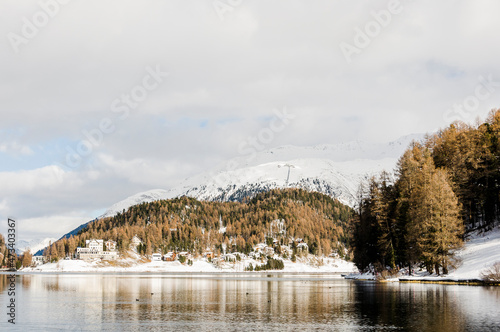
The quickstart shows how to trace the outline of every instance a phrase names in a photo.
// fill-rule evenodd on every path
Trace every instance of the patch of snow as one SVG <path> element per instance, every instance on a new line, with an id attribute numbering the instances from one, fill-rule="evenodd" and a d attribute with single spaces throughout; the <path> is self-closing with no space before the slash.
<path id="1" fill-rule="evenodd" d="M 452 271 L 447 275 L 438 276 L 434 274 L 430 275 L 426 272 L 417 273 L 417 275 L 412 277 L 404 276 L 400 279 L 424 280 L 429 281 L 439 281 L 444 279 L 453 281 L 472 280 L 481 279 L 481 273 L 493 266 L 496 262 L 500 262 L 500 226 L 493 230 L 485 233 L 472 233 L 462 249 L 456 252 L 456 256 L 459 262 L 458 267 Z"/>
<path id="2" fill-rule="evenodd" d="M 160 189 L 156 189 L 148 191 L 139 193 L 129 197 L 113 205 L 102 215 L 98 219 L 115 216 L 116 214 L 120 213 L 124 210 L 126 210 L 130 207 L 136 205 L 147 202 L 152 202 L 158 200 L 167 199 L 172 198 L 166 190 Z"/>
<path id="3" fill-rule="evenodd" d="M 21 240 L 16 243 L 16 254 L 20 255 L 24 253 L 25 250 L 29 248 L 32 255 L 33 254 L 34 254 L 38 251 L 47 247 L 51 243 L 53 243 L 58 240 L 54 238 L 47 238 L 43 239 L 36 239 L 29 241 L 27 241 Z"/>
<path id="4" fill-rule="evenodd" d="M 171 262 L 159 261 L 143 261 L 141 257 L 135 253 L 129 252 L 129 258 L 121 258 L 117 261 L 111 263 L 98 260 L 92 262 L 88 262 L 80 260 L 61 260 L 56 263 L 48 263 L 35 267 L 24 268 L 21 272 L 38 272 L 45 273 L 68 272 L 86 272 L 90 273 L 95 272 L 123 273 L 148 272 L 195 272 L 199 273 L 230 272 L 245 272 L 245 268 L 252 264 L 254 267 L 263 263 L 257 260 L 245 258 L 234 263 L 222 262 L 219 268 L 203 259 L 194 259 L 192 266 L 186 264 L 182 264 L 178 261 Z M 272 270 L 272 272 L 285 273 L 303 272 L 322 273 L 351 273 L 357 271 L 353 263 L 339 259 L 323 258 L 323 265 L 310 264 L 315 260 L 306 260 L 294 263 L 289 260 L 284 260 L 285 269 L 281 270 Z"/>
<path id="5" fill-rule="evenodd" d="M 488 232 L 481 234 L 476 233 L 472 235 L 466 243 L 463 249 L 457 252 L 457 256 L 463 263 L 454 271 L 452 271 L 448 277 L 462 279 L 472 279 L 481 277 L 481 272 L 491 267 L 495 263 L 500 261 L 500 227 Z"/>
<path id="6" fill-rule="evenodd" d="M 482 279 L 481 273 L 493 266 L 496 262 L 500 262 L 500 227 L 496 227 L 494 230 L 484 233 L 480 233 L 476 232 L 470 235 L 463 248 L 456 252 L 456 257 L 459 262 L 457 268 L 452 270 L 446 275 L 437 276 L 436 274 L 430 274 L 424 270 L 415 271 L 412 276 L 408 276 L 408 270 L 400 270 L 399 279 L 403 280 L 428 281 L 469 281 Z M 346 277 L 349 279 L 375 280 L 377 278 L 371 273 L 362 274 L 358 273 L 354 273 Z"/>

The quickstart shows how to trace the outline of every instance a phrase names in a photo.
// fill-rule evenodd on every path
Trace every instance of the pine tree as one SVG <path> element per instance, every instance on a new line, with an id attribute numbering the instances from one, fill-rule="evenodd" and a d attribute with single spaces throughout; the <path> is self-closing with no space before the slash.
<path id="1" fill-rule="evenodd" d="M 27 267 L 31 266 L 32 262 L 32 255 L 29 249 L 26 249 L 23 254 L 22 265 L 23 267 Z"/>
<path id="2" fill-rule="evenodd" d="M 430 151 L 419 144 L 414 144 L 412 148 L 406 152 L 400 163 L 400 213 L 406 215 L 401 215 L 400 219 L 405 221 L 406 235 L 405 241 L 407 246 L 407 259 L 410 264 L 422 260 L 430 273 L 435 269 L 438 274 L 440 266 L 446 272 L 452 260 L 452 250 L 460 246 L 463 233 L 462 223 L 460 219 L 460 209 L 457 198 L 450 185 L 446 171 L 440 169 L 436 170 Z"/>

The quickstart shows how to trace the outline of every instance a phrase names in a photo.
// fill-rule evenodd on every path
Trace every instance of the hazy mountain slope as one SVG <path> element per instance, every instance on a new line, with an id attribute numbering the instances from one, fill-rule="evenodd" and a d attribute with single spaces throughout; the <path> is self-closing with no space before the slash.
<path id="1" fill-rule="evenodd" d="M 189 179 L 183 185 L 168 191 L 167 196 L 172 197 L 183 195 L 191 196 L 201 200 L 230 201 L 237 201 L 246 196 L 252 195 L 265 190 L 276 188 L 297 187 L 313 191 L 317 191 L 338 199 L 351 207 L 355 205 L 355 197 L 360 182 L 384 169 L 391 170 L 395 164 L 395 160 L 389 158 L 380 160 L 359 160 L 343 162 L 335 162 L 324 159 L 301 159 L 282 161 L 276 161 L 264 164 L 213 174 L 206 174 Z M 283 165 L 291 165 L 288 184 L 287 182 L 289 169 Z"/>
<path id="2" fill-rule="evenodd" d="M 100 218 L 113 216 L 120 212 L 140 203 L 173 198 L 185 195 L 201 200 L 226 201 L 236 201 L 274 188 L 297 187 L 313 191 L 317 191 L 338 199 L 349 206 L 354 207 L 356 194 L 361 181 L 379 173 L 383 170 L 391 171 L 395 168 L 397 161 L 411 142 L 415 140 L 422 140 L 424 135 L 416 134 L 406 136 L 390 143 L 374 143 L 358 141 L 331 145 L 320 145 L 312 147 L 283 146 L 262 151 L 253 155 L 237 157 L 220 166 L 217 170 L 204 173 L 185 179 L 171 189 L 157 189 L 139 193 L 124 199 L 110 207 Z M 86 223 L 62 237 L 67 237 L 76 233 L 87 225 Z M 292 165 L 289 180 L 287 184 L 288 168 L 284 165 Z"/>
<path id="3" fill-rule="evenodd" d="M 27 241 L 21 240 L 17 242 L 16 247 L 16 252 L 18 255 L 22 254 L 25 250 L 29 248 L 31 253 L 34 254 L 43 249 L 49 245 L 49 243 L 57 241 L 57 239 L 53 238 L 47 238 L 43 239 L 37 239 L 29 241 Z"/>

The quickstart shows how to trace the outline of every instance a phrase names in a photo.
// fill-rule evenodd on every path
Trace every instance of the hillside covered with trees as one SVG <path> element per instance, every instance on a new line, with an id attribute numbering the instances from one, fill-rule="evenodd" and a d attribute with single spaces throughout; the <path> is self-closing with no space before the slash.
<path id="1" fill-rule="evenodd" d="M 466 231 L 479 229 L 490 230 L 498 223 L 500 211 L 500 109 L 491 112 L 485 122 L 472 125 L 457 122 L 429 137 L 422 143 L 413 143 L 399 160 L 395 174 L 383 173 L 377 178 L 373 178 L 360 188 L 358 214 L 352 229 L 352 240 L 355 264 L 363 271 L 371 264 L 380 271 L 387 267 L 395 269 L 420 263 L 430 272 L 447 273 L 449 268 L 455 265 L 452 251 L 461 247 Z"/>
<path id="2" fill-rule="evenodd" d="M 87 239 L 108 239 L 116 241 L 120 251 L 128 250 L 132 237 L 136 234 L 143 242 L 145 246 L 140 246 L 139 252 L 150 255 L 154 252 L 189 251 L 196 255 L 208 250 L 220 253 L 224 247 L 230 252 L 249 253 L 255 244 L 269 242 L 269 237 L 278 238 L 281 243 L 287 245 L 293 240 L 292 246 L 301 240 L 307 243 L 310 253 L 319 255 L 324 254 L 337 253 L 343 258 L 346 254 L 346 249 L 349 245 L 348 226 L 354 214 L 352 209 L 325 195 L 298 189 L 288 189 L 265 192 L 243 202 L 206 202 L 187 197 L 145 203 L 134 206 L 113 217 L 98 220 L 91 223 L 75 236 L 55 242 L 44 253 L 51 258 L 61 258 L 72 255 L 78 246 L 84 247 Z M 281 221 L 284 225 L 284 232 L 276 227 Z"/>

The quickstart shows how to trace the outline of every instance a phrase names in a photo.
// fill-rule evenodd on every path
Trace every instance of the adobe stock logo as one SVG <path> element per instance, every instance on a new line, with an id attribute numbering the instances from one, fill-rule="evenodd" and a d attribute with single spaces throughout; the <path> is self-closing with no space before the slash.
<path id="1" fill-rule="evenodd" d="M 267 126 L 260 129 L 257 135 L 248 137 L 239 144 L 237 148 L 238 153 L 244 158 L 244 163 L 248 163 L 254 160 L 257 156 L 258 152 L 263 151 L 276 137 L 280 133 L 287 129 L 296 117 L 296 115 L 288 112 L 285 106 L 282 110 L 273 110 L 274 115 L 270 120 Z M 230 183 L 230 177 L 228 172 L 234 171 L 243 165 L 240 160 L 234 160 L 234 159 L 227 162 L 224 171 L 214 176 L 215 182 L 220 186 Z"/>
<path id="2" fill-rule="evenodd" d="M 22 19 L 23 24 L 21 28 L 21 34 L 10 32 L 6 35 L 12 48 L 16 54 L 20 52 L 20 45 L 26 45 L 38 35 L 39 31 L 43 28 L 60 12 L 61 6 L 68 4 L 72 0 L 46 0 L 39 2 L 40 9 L 32 15 L 31 19 L 24 17 Z"/>
<path id="3" fill-rule="evenodd" d="M 484 101 L 490 98 L 495 91 L 500 87 L 500 82 L 493 80 L 493 75 L 491 74 L 486 78 L 480 75 L 478 78 L 479 83 L 474 87 L 474 92 L 465 98 L 464 98 L 462 102 L 454 104 L 453 107 L 449 109 L 444 113 L 443 118 L 446 122 L 451 123 L 459 120 L 466 121 L 470 120 L 472 114 L 476 112 L 479 108 L 481 101 Z"/>
<path id="4" fill-rule="evenodd" d="M 365 24 L 363 30 L 358 26 L 354 28 L 355 34 L 352 44 L 345 42 L 341 42 L 339 46 L 348 64 L 351 63 L 354 55 L 358 55 L 371 44 L 373 40 L 381 34 L 383 30 L 389 26 L 393 20 L 393 16 L 400 14 L 404 10 L 399 0 L 390 0 L 387 6 L 387 9 L 383 9 L 377 12 L 371 11 L 370 15 L 374 18 Z"/>
<path id="5" fill-rule="evenodd" d="M 141 83 L 135 86 L 127 93 L 123 93 L 120 97 L 113 100 L 110 107 L 110 111 L 119 115 L 118 117 L 113 119 L 109 117 L 105 117 L 100 120 L 98 126 L 89 130 L 85 129 L 81 131 L 85 139 L 79 141 L 75 147 L 67 146 L 67 152 L 65 160 L 65 167 L 74 168 L 80 166 L 84 158 L 92 154 L 92 152 L 102 144 L 105 136 L 113 133 L 116 129 L 116 124 L 118 120 L 123 121 L 129 117 L 131 110 L 137 109 L 141 102 L 145 101 L 150 92 L 158 88 L 168 74 L 169 73 L 161 71 L 160 66 L 156 64 L 156 68 L 146 67 L 147 74 L 143 77 Z"/>
<path id="6" fill-rule="evenodd" d="M 234 11 L 235 8 L 239 6 L 243 3 L 243 0 L 224 0 L 226 1 L 218 0 L 214 0 L 212 4 L 218 16 L 221 21 L 224 21 L 225 17 L 226 14 Z"/>

